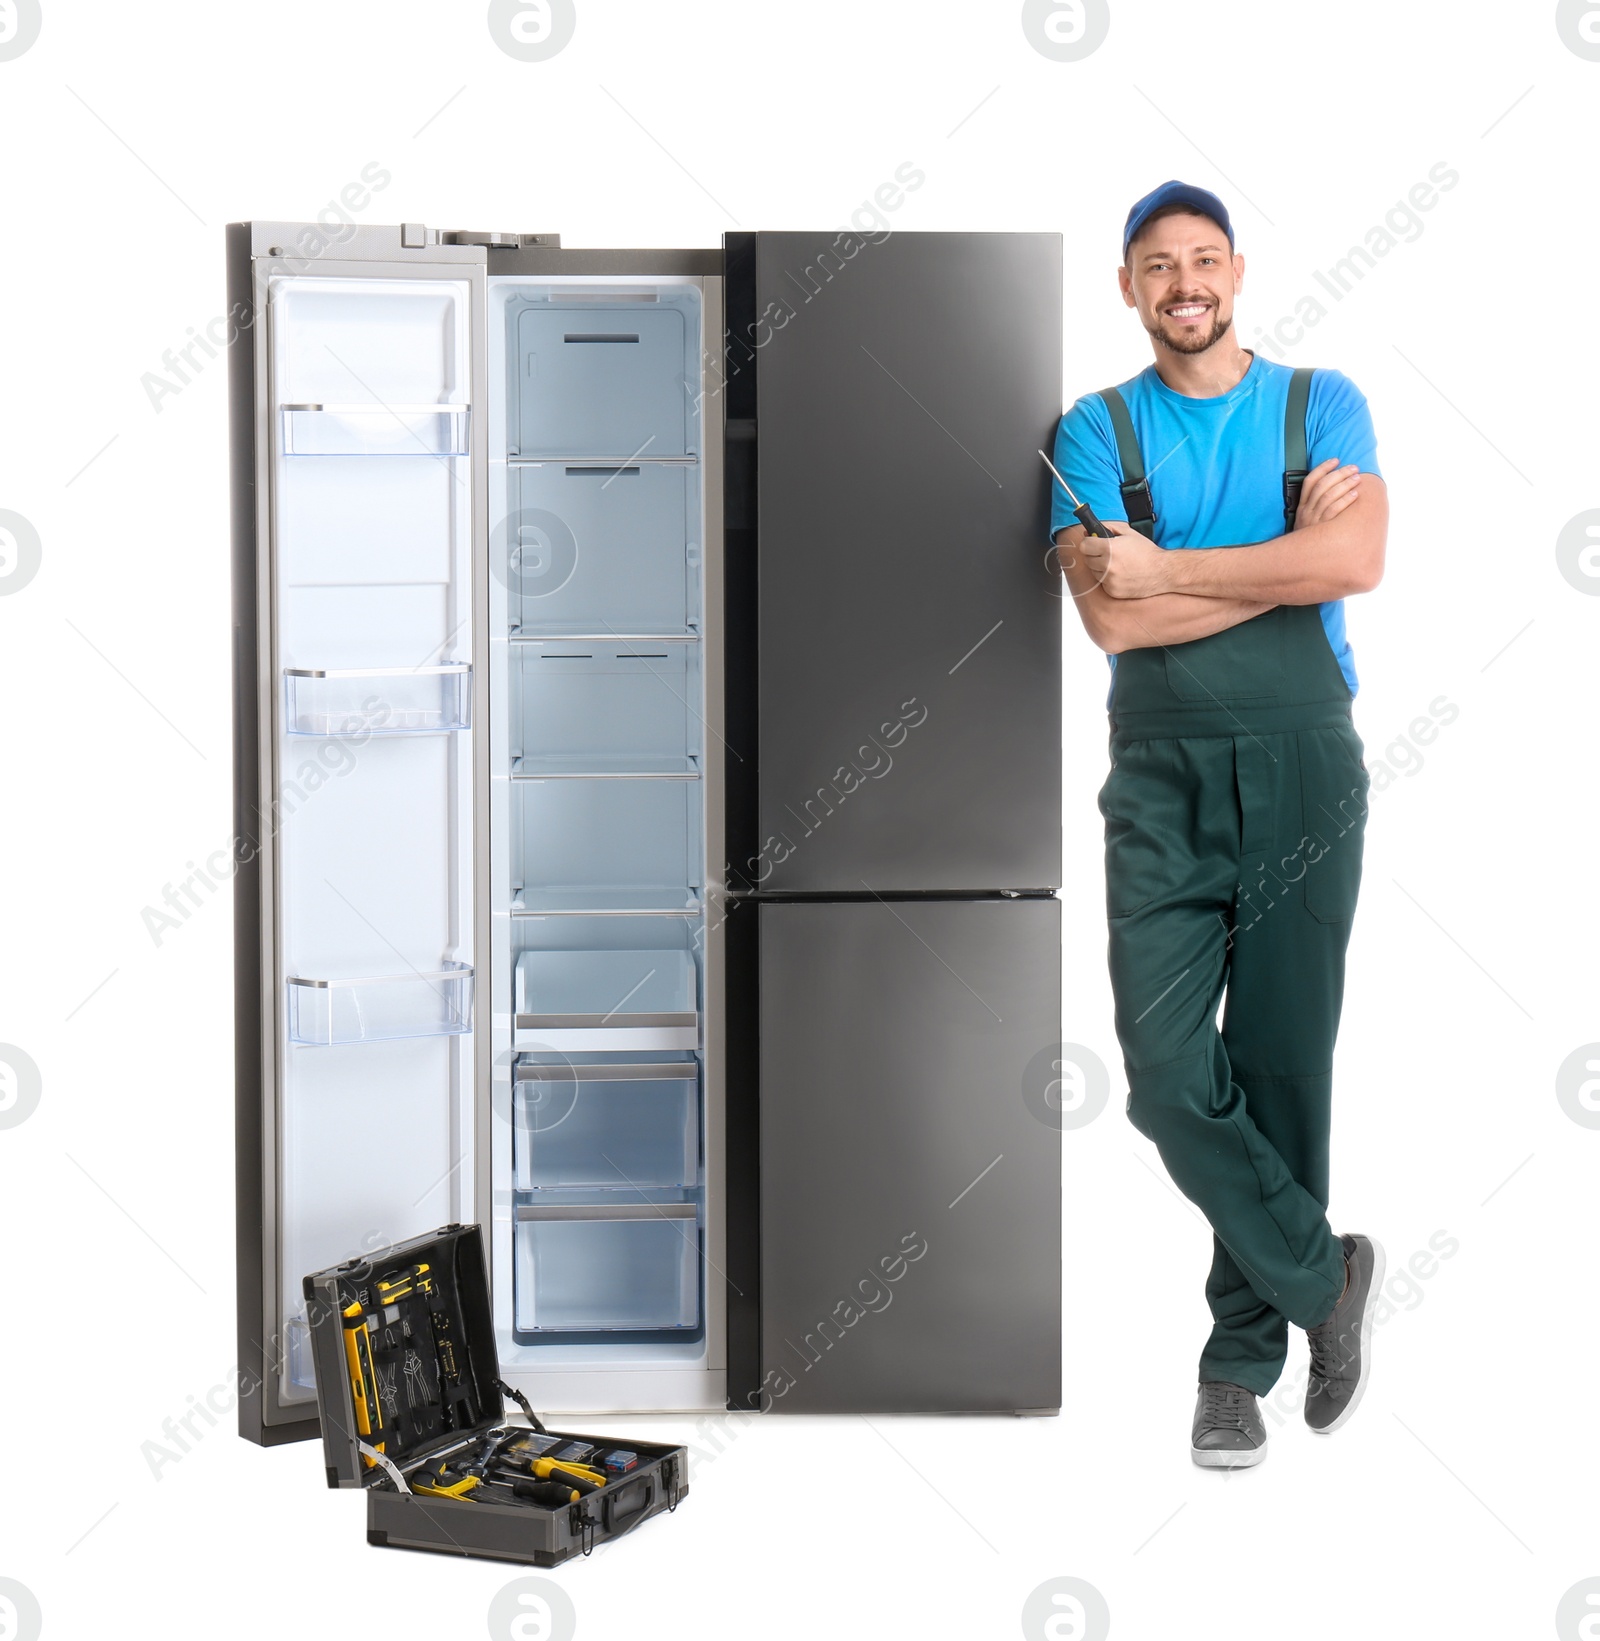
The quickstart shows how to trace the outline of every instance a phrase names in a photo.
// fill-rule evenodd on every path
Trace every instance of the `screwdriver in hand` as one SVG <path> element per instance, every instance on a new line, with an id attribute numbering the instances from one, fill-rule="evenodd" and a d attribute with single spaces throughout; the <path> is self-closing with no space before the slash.
<path id="1" fill-rule="evenodd" d="M 1089 536 L 1106 539 L 1113 538 L 1113 533 L 1104 526 L 1087 503 L 1079 500 L 1046 454 L 1040 449 L 1039 454 L 1073 504 L 1075 515 Z"/>

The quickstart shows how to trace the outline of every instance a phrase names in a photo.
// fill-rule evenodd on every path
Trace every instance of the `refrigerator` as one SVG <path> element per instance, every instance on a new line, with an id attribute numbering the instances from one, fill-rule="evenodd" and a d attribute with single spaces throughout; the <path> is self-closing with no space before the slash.
<path id="1" fill-rule="evenodd" d="M 1060 1404 L 1060 1138 L 1033 1088 L 1060 1038 L 1060 591 L 1046 539 L 1047 477 L 1035 453 L 1061 413 L 1062 241 L 1039 233 L 736 232 L 707 250 L 572 250 L 552 235 L 246 222 L 228 228 L 234 597 L 237 1251 L 241 1435 L 267 1445 L 317 1434 L 304 1275 L 452 1222 L 484 1225 L 501 1375 L 542 1411 L 1053 1412 Z"/>

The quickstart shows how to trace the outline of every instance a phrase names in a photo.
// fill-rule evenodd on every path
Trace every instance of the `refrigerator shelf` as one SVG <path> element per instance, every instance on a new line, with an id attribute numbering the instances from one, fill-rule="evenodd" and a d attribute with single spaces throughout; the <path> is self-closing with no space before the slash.
<path id="1" fill-rule="evenodd" d="M 702 1194 L 700 1186 L 619 1186 L 592 1184 L 583 1186 L 513 1186 L 511 1215 L 513 1219 L 524 1217 L 551 1219 L 637 1217 L 666 1217 L 673 1220 L 697 1218 Z"/>
<path id="2" fill-rule="evenodd" d="M 416 668 L 285 669 L 285 731 L 292 736 L 331 738 L 452 733 L 470 728 L 470 665 L 464 662 Z"/>
<path id="3" fill-rule="evenodd" d="M 331 979 L 296 976 L 287 977 L 289 1041 L 296 1046 L 332 1046 L 401 1039 L 465 1035 L 471 1028 L 474 971 L 469 964 L 451 963 L 433 972 Z"/>
<path id="4" fill-rule="evenodd" d="M 648 1025 L 619 1018 L 604 1026 L 563 1027 L 545 1024 L 527 1024 L 527 1017 L 516 1016 L 511 1045 L 518 1050 L 552 1050 L 573 1053 L 620 1051 L 692 1050 L 699 1046 L 699 1029 L 693 1017 L 683 1024 Z"/>
<path id="5" fill-rule="evenodd" d="M 559 1204 L 522 1203 L 515 1208 L 515 1217 L 518 1222 L 623 1222 L 656 1220 L 681 1221 L 698 1219 L 699 1207 L 693 1200 L 662 1203 L 581 1203 Z"/>
<path id="6" fill-rule="evenodd" d="M 693 1026 L 699 1017 L 694 1010 L 614 1010 L 604 1012 L 582 1011 L 565 1012 L 535 1011 L 517 1013 L 514 1018 L 518 1030 L 542 1027 L 615 1025 L 620 1027 L 653 1025 L 672 1026 Z"/>
<path id="7" fill-rule="evenodd" d="M 629 907 L 563 906 L 528 906 L 521 890 L 516 890 L 508 908 L 509 916 L 519 919 L 539 919 L 549 917 L 600 917 L 604 918 L 651 917 L 698 919 L 705 911 L 704 903 L 699 901 L 682 906 L 633 906 Z"/>
<path id="8" fill-rule="evenodd" d="M 673 467 L 696 467 L 701 460 L 697 454 L 650 456 L 639 453 L 628 455 L 578 455 L 509 453 L 506 462 L 510 467 L 537 467 L 555 465 L 573 468 L 613 469 L 622 470 L 644 466 Z"/>
<path id="9" fill-rule="evenodd" d="M 302 403 L 282 405 L 283 455 L 292 457 L 313 456 L 453 457 L 468 454 L 468 404 L 356 404 Z"/>
<path id="10" fill-rule="evenodd" d="M 643 643 L 700 643 L 701 635 L 698 631 L 670 632 L 596 632 L 576 629 L 568 631 L 552 627 L 546 630 L 533 630 L 525 628 L 513 628 L 509 635 L 510 643 L 535 645 L 552 642 Z"/>
<path id="11" fill-rule="evenodd" d="M 695 753 L 678 757 L 664 756 L 656 759 L 634 756 L 596 754 L 589 756 L 514 757 L 511 761 L 511 780 L 582 779 L 625 779 L 699 781 L 703 776 L 697 767 L 691 767 Z"/>

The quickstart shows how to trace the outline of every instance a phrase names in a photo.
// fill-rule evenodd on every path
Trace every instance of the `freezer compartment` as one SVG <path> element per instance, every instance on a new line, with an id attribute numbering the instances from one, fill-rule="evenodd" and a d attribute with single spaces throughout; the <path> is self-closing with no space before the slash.
<path id="1" fill-rule="evenodd" d="M 286 730 L 291 735 L 317 737 L 358 737 L 459 731 L 470 727 L 470 665 L 461 663 L 426 667 L 388 670 L 376 668 L 285 669 Z"/>
<path id="2" fill-rule="evenodd" d="M 515 773 L 690 773 L 698 771 L 702 752 L 699 645 L 687 642 L 585 639 L 525 641 L 513 645 L 515 723 L 512 766 Z"/>
<path id="3" fill-rule="evenodd" d="M 702 784 L 695 779 L 578 777 L 513 780 L 513 912 L 646 911 L 693 910 L 700 906 Z"/>
<path id="4" fill-rule="evenodd" d="M 518 1192 L 682 1192 L 695 1189 L 702 1174 L 697 1062 L 691 1059 L 676 1063 L 638 1064 L 519 1064 L 516 1076 L 513 1121 L 513 1185 Z"/>
<path id="5" fill-rule="evenodd" d="M 515 1332 L 519 1343 L 615 1335 L 687 1335 L 701 1327 L 700 1273 L 702 1242 L 699 1207 L 691 1203 L 603 1207 L 519 1206 L 515 1223 Z"/>
<path id="6" fill-rule="evenodd" d="M 561 302 L 559 295 L 521 298 L 510 305 L 507 318 L 511 337 L 510 450 L 519 455 L 679 456 L 692 451 L 698 382 L 697 294 L 683 290 L 609 301 Z"/>
<path id="7" fill-rule="evenodd" d="M 409 1038 L 463 1035 L 472 1029 L 473 971 L 467 964 L 451 963 L 434 972 L 333 979 L 292 976 L 287 981 L 289 1042 L 302 1046 L 329 1046 Z"/>
<path id="8" fill-rule="evenodd" d="M 437 458 L 464 455 L 468 452 L 468 405 L 309 404 L 283 405 L 283 453 L 287 456 L 388 456 Z"/>
<path id="9" fill-rule="evenodd" d="M 512 465 L 508 483 L 509 516 L 505 530 L 513 627 L 525 633 L 582 633 L 620 636 L 685 633 L 697 626 L 700 601 L 700 521 L 698 474 L 692 467 L 636 461 L 610 465 L 563 462 Z"/>

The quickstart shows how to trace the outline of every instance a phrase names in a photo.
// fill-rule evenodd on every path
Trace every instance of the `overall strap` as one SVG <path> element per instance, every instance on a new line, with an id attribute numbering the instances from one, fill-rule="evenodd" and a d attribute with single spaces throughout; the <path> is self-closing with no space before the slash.
<path id="1" fill-rule="evenodd" d="M 1303 484 L 1308 472 L 1308 455 L 1306 425 L 1306 415 L 1313 368 L 1300 366 L 1293 371 L 1289 387 L 1285 414 L 1283 494 L 1284 506 L 1284 534 L 1291 533 L 1294 529 Z"/>
<path id="2" fill-rule="evenodd" d="M 1155 516 L 1138 440 L 1125 402 L 1116 387 L 1099 392 L 1111 418 L 1122 474 L 1120 489 L 1127 519 L 1131 527 L 1153 541 Z"/>

